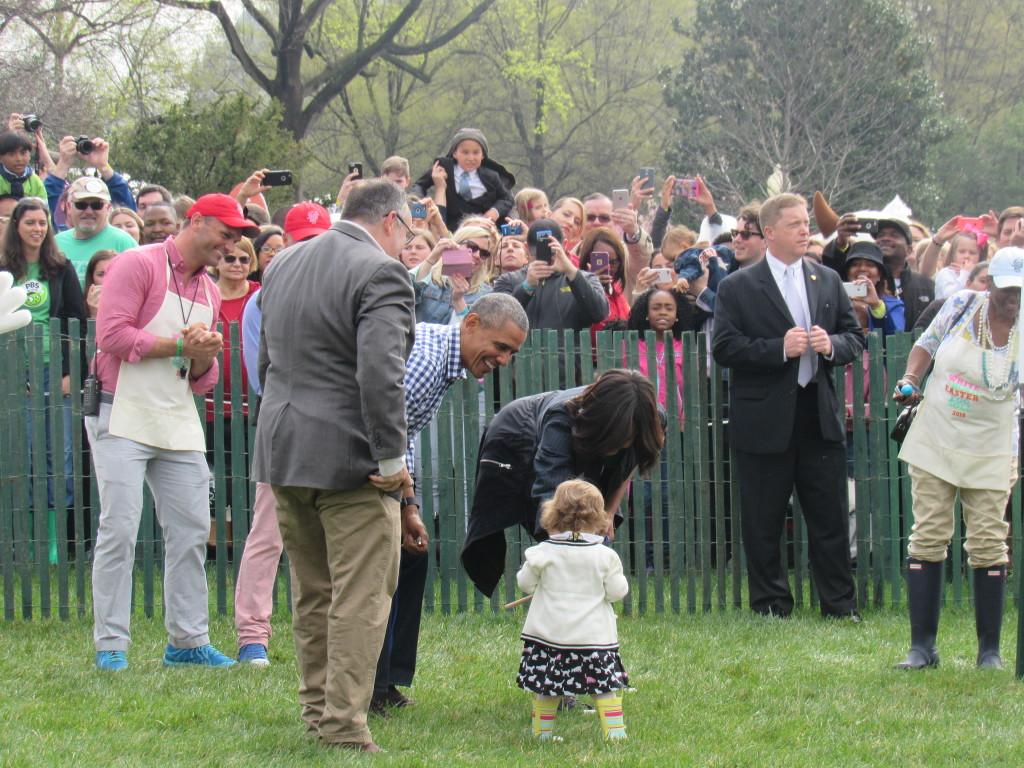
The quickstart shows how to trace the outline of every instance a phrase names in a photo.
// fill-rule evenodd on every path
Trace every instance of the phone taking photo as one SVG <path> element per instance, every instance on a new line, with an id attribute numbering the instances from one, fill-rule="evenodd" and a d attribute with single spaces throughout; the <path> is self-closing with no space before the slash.
<path id="1" fill-rule="evenodd" d="M 866 298 L 868 292 L 866 283 L 859 282 L 844 282 L 843 285 L 846 292 L 849 298 Z"/>
<path id="2" fill-rule="evenodd" d="M 411 219 L 424 220 L 427 218 L 427 209 L 426 204 L 413 202 L 409 204 Z"/>
<path id="3" fill-rule="evenodd" d="M 671 268 L 665 267 L 652 269 L 652 272 L 656 275 L 655 282 L 656 285 L 663 285 L 675 282 L 675 272 Z"/>
<path id="4" fill-rule="evenodd" d="M 623 209 L 629 207 L 630 197 L 629 189 L 614 189 L 612 192 L 612 201 L 614 209 Z"/>
<path id="5" fill-rule="evenodd" d="M 689 199 L 695 199 L 699 193 L 699 181 L 695 178 L 684 178 L 676 178 L 673 192 L 674 196 Z"/>
<path id="6" fill-rule="evenodd" d="M 356 179 L 363 179 L 363 164 L 360 162 L 350 162 L 348 165 L 348 173 L 351 174 L 355 171 L 357 174 Z"/>
<path id="7" fill-rule="evenodd" d="M 641 180 L 641 189 L 649 190 L 653 190 L 655 186 L 655 173 L 656 169 L 652 167 L 644 167 L 640 169 L 639 176 Z"/>
<path id="8" fill-rule="evenodd" d="M 469 280 L 472 276 L 474 270 L 473 257 L 472 252 L 467 248 L 457 248 L 443 251 L 441 256 L 442 266 L 441 274 L 448 277 L 458 274 Z"/>
<path id="9" fill-rule="evenodd" d="M 610 253 L 605 251 L 593 251 L 590 256 L 589 264 L 591 273 L 596 274 L 607 273 L 610 269 Z"/>
<path id="10" fill-rule="evenodd" d="M 554 233 L 550 230 L 537 230 L 535 234 L 536 241 L 535 250 L 535 260 L 551 264 L 553 260 L 553 256 L 550 244 L 549 239 Z"/>
<path id="11" fill-rule="evenodd" d="M 262 185 L 271 187 L 286 186 L 293 184 L 293 173 L 289 170 L 272 170 L 265 173 L 263 178 Z"/>

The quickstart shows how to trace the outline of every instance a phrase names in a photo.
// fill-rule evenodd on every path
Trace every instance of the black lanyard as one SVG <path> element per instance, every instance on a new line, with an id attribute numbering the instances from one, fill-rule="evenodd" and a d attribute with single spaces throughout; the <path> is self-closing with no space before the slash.
<path id="1" fill-rule="evenodd" d="M 182 316 L 182 324 L 183 330 L 188 328 L 188 323 L 195 305 L 198 292 L 199 283 L 201 282 L 201 278 L 197 278 L 196 281 L 189 311 L 187 316 L 185 312 L 180 291 L 175 291 L 179 304 L 180 311 Z M 170 257 L 165 248 L 165 253 L 169 270 L 172 277 L 175 281 L 175 287 L 179 288 Z"/>

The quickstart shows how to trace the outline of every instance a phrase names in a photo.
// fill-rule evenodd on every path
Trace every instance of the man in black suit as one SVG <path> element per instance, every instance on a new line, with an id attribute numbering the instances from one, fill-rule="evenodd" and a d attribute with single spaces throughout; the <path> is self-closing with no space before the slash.
<path id="1" fill-rule="evenodd" d="M 855 591 L 849 560 L 844 411 L 833 385 L 832 369 L 859 359 L 865 340 L 839 277 L 834 271 L 803 260 L 810 234 L 806 202 L 798 195 L 780 194 L 763 203 L 758 219 L 768 247 L 763 261 L 729 276 L 719 285 L 714 316 L 713 355 L 719 364 L 730 368 L 730 429 L 736 457 L 735 474 L 741 496 L 743 542 L 747 559 L 750 606 L 757 613 L 785 617 L 791 613 L 793 600 L 779 548 L 788 502 L 795 485 L 808 530 L 811 566 L 823 615 L 857 617 Z"/>
<path id="2" fill-rule="evenodd" d="M 505 219 L 515 202 L 510 190 L 515 186 L 515 177 L 500 164 L 490 158 L 488 143 L 483 133 L 476 129 L 464 128 L 456 132 L 446 156 L 437 159 L 431 169 L 422 175 L 410 190 L 409 195 L 423 197 L 433 186 L 435 190 L 434 198 L 450 231 L 455 231 L 463 218 L 470 215 L 483 215 L 498 223 Z"/>

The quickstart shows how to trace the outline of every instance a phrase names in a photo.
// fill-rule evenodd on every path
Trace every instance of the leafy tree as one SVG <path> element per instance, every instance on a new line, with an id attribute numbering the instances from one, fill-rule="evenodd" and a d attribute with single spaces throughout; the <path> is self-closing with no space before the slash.
<path id="1" fill-rule="evenodd" d="M 247 44 L 226 5 L 218 0 L 159 0 L 162 4 L 190 10 L 207 12 L 215 16 L 235 58 L 248 78 L 269 97 L 282 105 L 281 123 L 297 141 L 305 136 L 313 122 L 342 91 L 369 67 L 382 60 L 414 73 L 419 72 L 407 59 L 437 50 L 457 37 L 483 15 L 496 0 L 479 0 L 465 13 L 428 38 L 407 42 L 399 38 L 407 31 L 417 31 L 413 22 L 424 0 L 378 3 L 359 0 L 332 3 L 328 0 L 280 0 L 273 5 L 252 0 L 240 0 L 246 15 L 254 21 L 262 37 L 254 44 Z M 253 51 L 270 50 L 272 60 L 267 67 Z M 389 12 L 383 21 L 376 10 L 382 4 Z M 272 16 L 271 7 L 276 7 L 276 21 Z M 308 57 L 312 66 L 304 65 Z"/>
<path id="2" fill-rule="evenodd" d="M 666 100 L 676 113 L 677 142 L 670 155 L 679 167 L 705 174 L 717 192 L 734 204 L 764 193 L 763 183 L 778 167 L 785 187 L 807 193 L 820 188 L 839 210 L 881 205 L 897 193 L 913 204 L 932 204 L 936 192 L 929 175 L 928 148 L 946 135 L 942 101 L 926 67 L 926 48 L 909 12 L 887 0 L 700 0 L 692 30 L 682 35 L 693 43 L 666 84 Z"/>
<path id="3" fill-rule="evenodd" d="M 244 95 L 222 97 L 204 104 L 190 94 L 182 104 L 168 108 L 165 112 L 119 132 L 115 137 L 118 167 L 135 179 L 158 182 L 171 189 L 194 197 L 209 192 L 228 192 L 233 185 L 243 180 L 257 167 L 288 168 L 298 158 L 297 146 L 288 133 L 278 127 L 280 109 L 264 107 L 256 100 Z M 290 190 L 279 193 L 282 198 L 290 197 Z"/>

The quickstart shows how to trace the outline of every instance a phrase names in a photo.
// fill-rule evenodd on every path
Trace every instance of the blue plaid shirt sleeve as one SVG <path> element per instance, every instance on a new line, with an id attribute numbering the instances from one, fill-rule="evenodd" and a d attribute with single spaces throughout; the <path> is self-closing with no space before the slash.
<path id="1" fill-rule="evenodd" d="M 415 475 L 415 438 L 429 423 L 438 409 L 446 391 L 457 380 L 465 376 L 460 357 L 461 343 L 459 327 L 429 324 L 418 324 L 416 328 L 416 339 L 406 367 L 405 384 L 406 393 L 405 400 L 407 423 L 408 445 L 406 460 L 410 474 Z"/>

